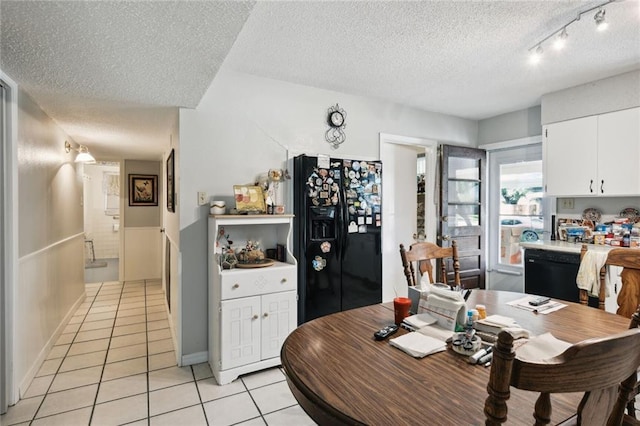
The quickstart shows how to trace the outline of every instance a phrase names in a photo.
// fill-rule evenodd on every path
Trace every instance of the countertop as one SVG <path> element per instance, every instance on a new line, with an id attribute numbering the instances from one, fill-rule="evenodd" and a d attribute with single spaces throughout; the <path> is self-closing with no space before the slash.
<path id="1" fill-rule="evenodd" d="M 582 243 L 572 243 L 564 241 L 537 241 L 535 242 L 520 242 L 520 246 L 526 249 L 538 249 L 572 253 L 580 253 L 582 245 Z M 608 251 L 614 248 L 621 248 L 619 247 L 614 247 L 607 245 L 600 245 L 588 244 L 588 250 Z"/>

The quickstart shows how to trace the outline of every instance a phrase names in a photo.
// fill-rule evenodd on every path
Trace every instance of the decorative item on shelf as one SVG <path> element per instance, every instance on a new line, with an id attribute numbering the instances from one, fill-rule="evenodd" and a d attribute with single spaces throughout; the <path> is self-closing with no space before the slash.
<path id="1" fill-rule="evenodd" d="M 237 253 L 238 261 L 236 267 L 241 268 L 254 268 L 270 266 L 274 264 L 274 260 L 266 258 L 264 252 L 260 248 L 258 242 L 249 240 L 244 248 Z"/>
<path id="2" fill-rule="evenodd" d="M 584 220 L 590 221 L 594 223 L 596 223 L 600 222 L 601 216 L 601 212 L 598 210 L 594 208 L 588 208 L 583 211 L 582 216 Z"/>
<path id="3" fill-rule="evenodd" d="M 236 209 L 239 214 L 264 214 L 266 210 L 265 200 L 261 186 L 239 185 L 234 185 L 234 196 L 236 205 Z"/>
<path id="4" fill-rule="evenodd" d="M 229 238 L 229 234 L 225 234 L 225 228 L 220 226 L 216 240 L 216 250 L 220 249 L 219 260 L 220 264 L 223 269 L 232 269 L 237 265 L 238 261 L 234 251 L 231 247 L 233 243 Z"/>
<path id="5" fill-rule="evenodd" d="M 214 215 L 224 215 L 226 212 L 226 205 L 225 201 L 217 200 L 219 201 L 213 201 L 211 202 L 210 213 Z"/>
<path id="6" fill-rule="evenodd" d="M 631 223 L 636 223 L 640 221 L 640 213 L 637 209 L 633 208 L 629 207 L 631 208 L 626 208 L 622 210 L 619 214 L 619 217 L 624 218 L 628 218 Z"/>
<path id="7" fill-rule="evenodd" d="M 285 209 L 281 201 L 285 198 L 282 192 L 282 188 L 281 184 L 287 180 L 291 179 L 288 170 L 284 169 L 269 169 L 267 173 L 260 175 L 256 182 L 256 186 L 262 187 L 264 194 L 266 209 L 266 214 L 283 214 Z"/>
<path id="8" fill-rule="evenodd" d="M 346 139 L 344 131 L 346 125 L 345 121 L 346 117 L 346 112 L 336 104 L 335 106 L 331 106 L 328 110 L 327 122 L 329 127 L 325 134 L 326 141 L 331 145 L 333 149 L 337 149 Z"/>

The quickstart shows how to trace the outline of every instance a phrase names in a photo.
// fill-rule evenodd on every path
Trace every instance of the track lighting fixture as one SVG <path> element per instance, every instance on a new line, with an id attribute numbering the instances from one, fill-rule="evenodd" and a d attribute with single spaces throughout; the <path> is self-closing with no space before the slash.
<path id="1" fill-rule="evenodd" d="M 68 141 L 65 141 L 65 152 L 68 153 L 72 150 L 79 152 L 76 157 L 75 162 L 81 162 L 87 164 L 92 164 L 97 163 L 95 159 L 89 152 L 88 148 L 84 145 L 80 145 L 76 148 L 72 147 Z"/>
<path id="2" fill-rule="evenodd" d="M 583 15 L 598 9 L 594 16 L 594 20 L 598 31 L 602 31 L 607 28 L 608 24 L 605 20 L 605 9 L 603 7 L 618 0 L 608 0 L 578 13 L 576 17 L 532 46 L 529 50 L 531 55 L 530 60 L 533 65 L 540 62 L 543 51 L 542 45 L 554 36 L 556 36 L 555 40 L 553 44 L 556 49 L 560 50 L 565 47 L 568 37 L 568 33 L 567 28 L 575 22 L 579 21 Z"/>

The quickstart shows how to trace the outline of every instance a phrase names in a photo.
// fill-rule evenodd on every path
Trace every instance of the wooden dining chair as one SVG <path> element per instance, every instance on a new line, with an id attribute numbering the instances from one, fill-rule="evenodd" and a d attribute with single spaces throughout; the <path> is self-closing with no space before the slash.
<path id="1" fill-rule="evenodd" d="M 640 384 L 637 380 L 637 375 L 636 378 L 636 382 L 633 390 L 629 396 L 627 406 L 627 414 L 631 417 L 636 418 L 635 403 L 635 399 L 638 394 L 640 394 Z M 640 327 L 640 303 L 636 309 L 634 313 L 632 314 L 629 329 L 634 329 Z"/>
<path id="2" fill-rule="evenodd" d="M 606 287 L 606 266 L 603 266 L 599 272 L 599 281 L 600 283 L 598 297 L 598 308 L 605 311 Z M 588 305 L 588 301 L 589 297 L 588 291 L 584 289 L 579 289 L 579 299 L 580 303 L 584 305 Z M 582 244 L 581 248 L 580 257 L 581 263 L 587 254 L 588 248 L 588 244 Z"/>
<path id="3" fill-rule="evenodd" d="M 599 272 L 600 288 L 598 298 L 598 305 L 600 309 L 605 310 L 606 284 L 606 280 L 607 266 L 618 266 L 623 268 L 621 276 L 621 287 L 617 297 L 618 308 L 616 314 L 631 318 L 636 309 L 640 303 L 640 250 L 636 250 L 627 248 L 616 248 L 609 251 L 605 264 Z M 588 295 L 586 290 L 580 289 L 580 304 L 588 305 Z M 581 260 L 585 255 L 587 250 L 587 245 L 583 244 L 581 250 Z"/>
<path id="4" fill-rule="evenodd" d="M 535 362 L 519 359 L 514 351 L 513 338 L 507 331 L 500 332 L 494 350 L 484 410 L 487 425 L 499 425 L 506 422 L 508 413 L 507 402 L 510 396 L 510 387 L 540 393 L 534 407 L 533 415 L 536 426 L 549 424 L 552 410 L 550 397 L 551 393 L 585 392 L 577 410 L 577 416 L 562 424 L 603 425 L 639 424 L 635 419 L 624 414 L 630 395 L 633 391 L 636 380 L 636 372 L 640 364 L 640 328 L 633 328 L 611 336 L 589 339 L 573 345 L 556 357 Z"/>
<path id="5" fill-rule="evenodd" d="M 435 283 L 433 275 L 431 259 L 439 259 L 441 268 L 441 276 L 444 283 L 454 287 L 461 287 L 460 272 L 460 268 L 456 241 L 451 241 L 451 247 L 441 247 L 429 242 L 419 242 L 412 244 L 407 251 L 402 243 L 399 245 L 402 264 L 407 282 L 409 286 L 416 286 L 420 282 L 416 274 L 419 270 L 420 276 L 427 274 L 431 283 Z M 448 276 L 446 264 L 447 259 L 452 259 L 453 279 L 452 285 L 448 281 Z"/>

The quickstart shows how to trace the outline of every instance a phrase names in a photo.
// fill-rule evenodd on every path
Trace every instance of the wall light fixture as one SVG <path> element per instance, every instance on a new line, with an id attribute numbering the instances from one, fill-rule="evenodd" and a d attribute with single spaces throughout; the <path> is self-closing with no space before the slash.
<path id="1" fill-rule="evenodd" d="M 75 162 L 81 162 L 87 164 L 95 164 L 96 162 L 95 158 L 90 154 L 88 148 L 84 145 L 80 145 L 76 148 L 72 147 L 68 141 L 65 141 L 65 152 L 68 153 L 72 150 L 79 152 L 76 157 Z"/>

